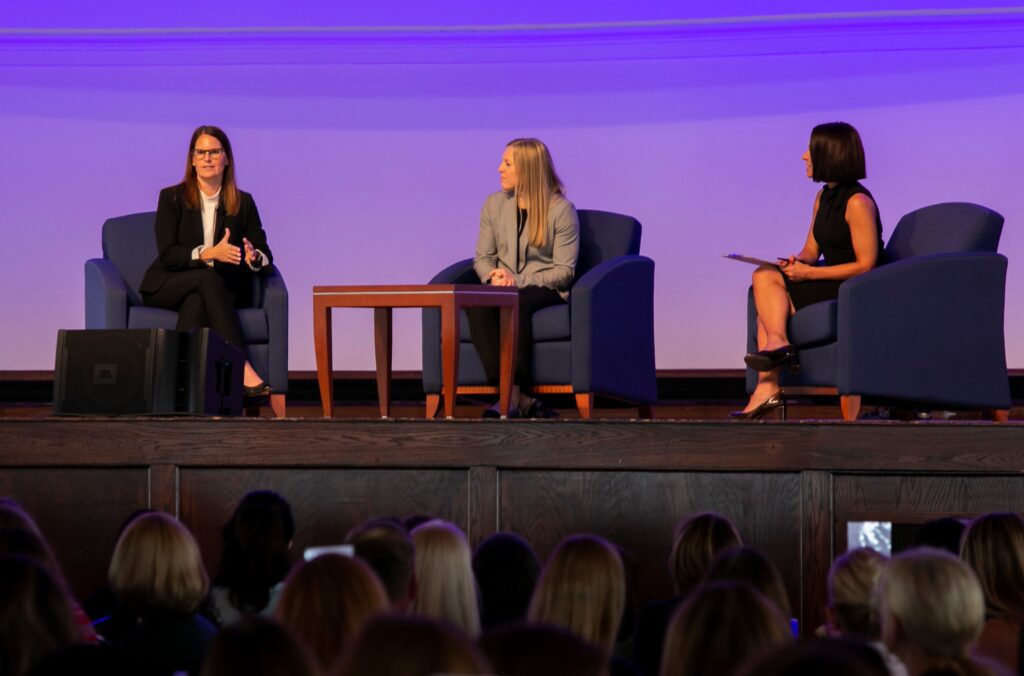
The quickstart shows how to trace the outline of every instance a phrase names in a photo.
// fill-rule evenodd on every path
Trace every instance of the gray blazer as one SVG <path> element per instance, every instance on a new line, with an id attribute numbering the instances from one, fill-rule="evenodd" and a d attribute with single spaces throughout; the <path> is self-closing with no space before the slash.
<path id="1" fill-rule="evenodd" d="M 553 196 L 549 208 L 547 223 L 547 241 L 544 247 L 538 248 L 529 243 L 528 227 L 524 228 L 522 236 L 517 239 L 516 209 L 514 194 L 497 191 L 488 197 L 481 211 L 480 227 L 473 267 L 482 282 L 487 282 L 491 271 L 499 267 L 511 272 L 518 286 L 545 286 L 557 290 L 563 299 L 568 299 L 569 289 L 573 281 L 579 249 L 579 225 L 577 213 L 573 204 L 560 195 Z"/>

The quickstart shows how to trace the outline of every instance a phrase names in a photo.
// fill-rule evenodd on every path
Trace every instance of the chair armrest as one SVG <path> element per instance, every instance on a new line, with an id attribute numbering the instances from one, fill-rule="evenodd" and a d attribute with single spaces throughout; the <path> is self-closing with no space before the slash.
<path id="1" fill-rule="evenodd" d="M 626 255 L 607 260 L 595 266 L 577 280 L 570 293 L 570 305 L 574 391 L 602 393 L 641 403 L 653 403 L 657 400 L 653 308 L 654 286 L 654 262 L 649 258 L 637 255 Z"/>
<path id="2" fill-rule="evenodd" d="M 855 394 L 969 408 L 1008 408 L 1010 404 L 1003 324 L 1007 259 L 996 253 L 949 253 L 915 257 L 888 264 L 844 282 L 840 287 L 837 314 L 838 344 L 837 385 L 841 394 Z"/>
<path id="3" fill-rule="evenodd" d="M 282 275 L 277 267 L 272 264 L 261 276 L 263 290 L 262 307 L 266 314 L 268 325 L 269 368 L 266 377 L 276 394 L 286 393 L 288 380 L 288 292 Z"/>
<path id="4" fill-rule="evenodd" d="M 473 268 L 473 259 L 463 259 L 447 267 L 435 275 L 429 282 L 431 284 L 451 284 L 478 283 L 479 279 L 476 274 Z"/>
<path id="5" fill-rule="evenodd" d="M 125 281 L 112 261 L 105 259 L 91 259 L 86 261 L 84 268 L 85 284 L 85 329 L 127 329 L 128 312 L 130 293 Z"/>
<path id="6" fill-rule="evenodd" d="M 441 332 L 440 311 L 435 308 L 424 308 L 422 312 L 422 373 L 424 393 L 436 393 L 441 391 L 442 382 L 441 367 Z M 445 268 L 430 279 L 429 284 L 478 284 L 479 280 L 473 268 L 473 259 L 463 259 Z"/>

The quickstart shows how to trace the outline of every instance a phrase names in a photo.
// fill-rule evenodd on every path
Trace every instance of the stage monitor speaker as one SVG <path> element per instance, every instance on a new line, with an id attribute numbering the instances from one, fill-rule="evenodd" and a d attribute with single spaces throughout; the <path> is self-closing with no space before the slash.
<path id="1" fill-rule="evenodd" d="M 58 335 L 54 382 L 54 411 L 56 415 L 75 414 L 116 415 L 175 413 L 176 387 L 181 337 L 178 332 L 160 329 L 129 329 L 125 330 L 59 330 Z"/>
<path id="2" fill-rule="evenodd" d="M 187 357 L 184 361 L 184 373 L 179 374 L 179 396 L 178 409 L 187 413 L 221 416 L 241 414 L 243 405 L 243 375 L 245 360 L 244 353 L 213 330 L 206 328 L 191 331 L 186 338 Z"/>

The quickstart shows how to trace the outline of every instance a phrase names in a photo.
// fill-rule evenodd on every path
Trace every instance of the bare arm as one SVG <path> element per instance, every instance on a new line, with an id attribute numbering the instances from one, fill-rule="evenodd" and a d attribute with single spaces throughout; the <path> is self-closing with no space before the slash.
<path id="1" fill-rule="evenodd" d="M 792 281 L 817 280 L 845 280 L 872 269 L 878 261 L 877 209 L 872 199 L 862 193 L 849 198 L 844 218 L 849 225 L 856 261 L 832 266 L 818 266 L 805 264 L 801 255 L 793 258 L 782 265 L 783 274 Z"/>
<path id="2" fill-rule="evenodd" d="M 878 257 L 877 207 L 868 195 L 858 194 L 850 198 L 847 204 L 845 217 L 850 228 L 852 242 L 856 258 L 854 262 L 830 266 L 814 267 L 809 278 L 827 280 L 845 280 L 868 271 L 875 267 Z"/>

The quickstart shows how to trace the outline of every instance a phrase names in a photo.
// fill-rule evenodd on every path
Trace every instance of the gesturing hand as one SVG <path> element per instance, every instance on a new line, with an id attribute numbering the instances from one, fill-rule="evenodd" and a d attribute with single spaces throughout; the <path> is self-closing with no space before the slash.
<path id="1" fill-rule="evenodd" d="M 258 253 L 249 240 L 243 237 L 243 242 L 245 253 L 244 259 L 247 265 L 248 265 L 255 269 L 259 269 L 262 265 L 263 261 L 262 255 Z"/>
<path id="2" fill-rule="evenodd" d="M 224 263 L 236 265 L 240 263 L 242 256 L 240 248 L 229 243 L 230 234 L 230 229 L 226 227 L 224 237 L 216 244 L 203 250 L 200 255 L 201 260 L 214 260 Z"/>

